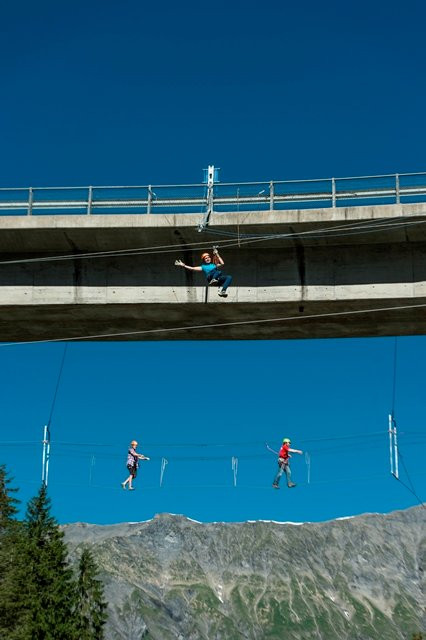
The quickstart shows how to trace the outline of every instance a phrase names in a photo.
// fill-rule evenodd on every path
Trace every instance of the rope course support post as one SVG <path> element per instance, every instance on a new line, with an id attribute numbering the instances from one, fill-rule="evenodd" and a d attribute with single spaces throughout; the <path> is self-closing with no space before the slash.
<path id="1" fill-rule="evenodd" d="M 396 479 L 399 479 L 399 474 L 398 453 L 397 432 L 396 422 L 397 421 L 393 420 L 394 426 L 394 449 L 395 469 L 395 475 Z"/>
<path id="2" fill-rule="evenodd" d="M 389 437 L 390 459 L 390 470 L 392 475 L 399 480 L 398 450 L 397 435 L 397 431 L 396 422 L 394 418 L 393 414 L 389 414 Z"/>
<path id="3" fill-rule="evenodd" d="M 231 462 L 232 469 L 233 475 L 233 482 L 235 488 L 237 485 L 238 464 L 238 458 L 233 456 Z"/>
<path id="4" fill-rule="evenodd" d="M 310 484 L 310 480 L 311 462 L 311 457 L 309 453 L 310 452 L 305 452 L 305 461 L 307 468 L 307 483 Z"/>
<path id="5" fill-rule="evenodd" d="M 335 208 L 336 206 L 336 179 L 333 177 L 332 179 L 331 177 L 332 196 L 332 208 Z"/>
<path id="6" fill-rule="evenodd" d="M 48 425 L 45 425 L 44 427 L 42 445 L 43 443 L 42 458 L 42 483 L 46 488 L 48 484 L 49 461 L 50 457 L 50 429 Z"/>
<path id="7" fill-rule="evenodd" d="M 163 457 L 161 461 L 160 478 L 160 487 L 162 487 L 163 479 L 166 466 L 168 464 L 168 460 L 167 459 Z"/>
<path id="8" fill-rule="evenodd" d="M 91 457 L 89 471 L 89 485 L 92 485 L 93 473 L 93 468 L 95 465 L 96 459 L 94 454 L 92 454 Z"/>
<path id="9" fill-rule="evenodd" d="M 395 190 L 396 204 L 400 204 L 400 184 L 399 173 L 395 174 Z"/>

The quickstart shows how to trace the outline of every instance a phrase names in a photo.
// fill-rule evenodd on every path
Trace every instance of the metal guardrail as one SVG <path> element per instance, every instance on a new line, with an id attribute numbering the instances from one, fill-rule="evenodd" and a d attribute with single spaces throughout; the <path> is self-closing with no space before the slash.
<path id="1" fill-rule="evenodd" d="M 385 175 L 305 180 L 237 183 L 218 183 L 214 184 L 213 207 L 215 212 L 264 211 L 352 206 L 357 205 L 426 202 L 426 172 Z M 0 188 L 0 215 L 84 214 L 88 215 L 126 213 L 132 212 L 144 214 L 167 213 L 203 213 L 207 205 L 207 191 L 205 183 L 183 185 L 113 186 L 18 188 Z"/>

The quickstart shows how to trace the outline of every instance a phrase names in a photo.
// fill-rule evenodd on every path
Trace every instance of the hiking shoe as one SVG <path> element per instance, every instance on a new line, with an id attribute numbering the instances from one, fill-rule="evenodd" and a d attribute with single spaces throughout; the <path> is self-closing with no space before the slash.
<path id="1" fill-rule="evenodd" d="M 126 487 L 126 483 L 124 482 L 122 483 L 121 484 L 122 487 L 125 491 Z"/>
<path id="2" fill-rule="evenodd" d="M 222 290 L 224 289 L 219 289 L 218 291 L 218 295 L 221 297 L 227 297 L 228 295 L 229 294 L 225 291 Z"/>
<path id="3" fill-rule="evenodd" d="M 273 483 L 272 486 L 273 488 L 278 489 L 279 489 L 279 485 L 277 483 Z"/>
<path id="4" fill-rule="evenodd" d="M 135 488 L 133 487 L 129 487 L 130 492 L 131 491 L 135 490 Z"/>
<path id="5" fill-rule="evenodd" d="M 296 483 L 290 482 L 292 483 L 288 483 L 288 488 L 292 488 L 296 487 Z"/>
<path id="6" fill-rule="evenodd" d="M 216 278 L 212 278 L 209 282 L 209 285 L 217 284 L 220 281 Z"/>

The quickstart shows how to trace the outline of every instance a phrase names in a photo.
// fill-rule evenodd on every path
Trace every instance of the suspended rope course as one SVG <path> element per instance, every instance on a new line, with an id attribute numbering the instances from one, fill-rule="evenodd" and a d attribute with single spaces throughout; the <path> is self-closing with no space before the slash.
<path id="1" fill-rule="evenodd" d="M 237 456 L 221 455 L 173 455 L 172 460 L 179 462 L 189 462 L 193 463 L 216 462 L 231 460 L 232 478 L 233 487 L 237 487 L 239 464 L 240 460 L 265 460 L 271 453 L 278 455 L 277 451 L 266 442 L 255 441 L 244 443 L 167 443 L 145 443 L 145 447 L 190 448 L 234 448 L 238 444 L 242 447 L 255 447 L 257 451 L 253 453 L 241 453 Z M 92 487 L 98 486 L 94 481 L 94 472 L 98 458 L 118 460 L 122 459 L 122 455 L 105 451 L 106 447 L 117 449 L 119 444 L 67 442 L 55 441 L 55 458 L 65 457 L 68 461 L 78 457 L 88 459 L 88 484 Z M 342 436 L 324 436 L 324 438 L 307 439 L 300 438 L 302 444 L 322 442 L 322 448 L 318 450 L 322 457 L 328 453 L 335 451 L 334 442 L 340 442 L 340 447 L 353 450 L 353 440 L 357 439 L 378 441 L 375 446 L 382 446 L 383 431 L 370 433 L 361 433 Z M 170 459 L 170 455 L 161 457 L 151 456 L 152 461 L 158 459 L 160 463 L 160 476 L 159 487 L 163 488 L 165 471 Z M 307 472 L 307 478 L 306 485 L 311 485 L 311 473 L 312 451 L 305 451 L 304 460 Z M 40 443 L 36 441 L 7 441 L 0 443 L 0 445 L 33 446 Z M 402 435 L 407 438 L 407 445 L 410 438 L 418 438 L 426 435 L 415 431 L 405 431 Z M 402 482 L 422 504 L 416 493 L 404 463 L 404 467 L 411 487 Z M 98 453 L 99 448 L 104 449 L 102 454 Z M 263 445 L 265 453 L 259 452 Z M 95 446 L 97 453 L 92 452 Z M 370 443 L 369 450 L 374 446 Z M 318 479 L 314 484 L 321 483 Z M 44 477 L 46 484 L 48 478 Z M 329 446 L 323 446 L 328 442 Z M 71 454 L 67 450 L 72 449 Z M 400 480 L 394 472 L 395 477 Z"/>

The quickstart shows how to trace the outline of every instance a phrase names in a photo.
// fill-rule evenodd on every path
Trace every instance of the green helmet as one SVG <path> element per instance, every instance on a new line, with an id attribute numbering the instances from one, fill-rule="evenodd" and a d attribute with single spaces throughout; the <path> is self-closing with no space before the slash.
<path id="1" fill-rule="evenodd" d="M 292 441 L 288 438 L 284 438 L 283 440 L 283 444 L 286 443 L 290 444 L 291 442 Z"/>

